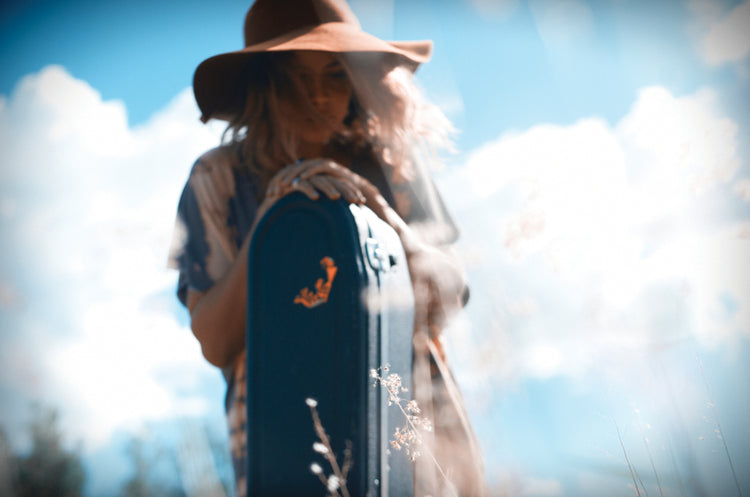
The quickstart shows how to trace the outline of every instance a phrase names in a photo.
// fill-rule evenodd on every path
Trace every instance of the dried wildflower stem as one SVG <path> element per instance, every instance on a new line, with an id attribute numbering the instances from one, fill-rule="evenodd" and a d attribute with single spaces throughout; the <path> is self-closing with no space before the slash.
<path id="1" fill-rule="evenodd" d="M 658 490 L 659 490 L 660 497 L 664 497 L 660 479 L 650 448 L 650 442 L 643 429 L 643 423 L 640 416 L 640 411 L 636 409 L 636 413 L 638 418 L 638 428 L 644 443 L 644 447 L 648 456 L 649 461 L 654 475 Z"/>
<path id="2" fill-rule="evenodd" d="M 419 446 L 425 449 L 435 465 L 443 479 L 448 483 L 448 488 L 453 489 L 451 482 L 442 468 L 431 449 L 424 441 L 420 434 L 417 426 L 414 422 L 414 419 L 419 419 L 421 428 L 432 431 L 431 422 L 425 418 L 419 418 L 413 414 L 408 414 L 407 409 L 415 414 L 421 412 L 415 400 L 408 401 L 406 409 L 402 404 L 402 400 L 399 394 L 408 390 L 402 386 L 400 376 L 396 374 L 390 374 L 386 380 L 379 374 L 379 370 L 388 371 L 390 367 L 386 364 L 385 366 L 371 370 L 370 376 L 378 383 L 385 388 L 388 393 L 389 399 L 389 405 L 395 403 L 404 416 L 406 425 L 410 427 L 409 431 L 415 438 Z M 407 448 L 407 454 L 411 449 L 411 458 L 413 462 L 420 453 L 411 448 Z M 391 443 L 397 450 L 401 449 L 399 443 L 395 441 Z M 458 497 L 454 490 L 453 496 Z M 397 434 L 402 434 L 397 428 Z"/>
<path id="3" fill-rule="evenodd" d="M 702 363 L 698 357 L 698 362 L 702 378 L 704 382 L 709 400 L 709 405 L 712 410 L 718 431 L 719 438 L 721 439 L 735 483 L 739 497 L 743 497 L 742 490 L 737 477 L 732 458 L 729 451 L 723 432 L 712 395 L 710 386 L 706 378 Z"/>
<path id="4" fill-rule="evenodd" d="M 338 488 L 331 488 L 330 481 L 321 473 L 317 474 L 319 478 L 328 489 L 332 496 L 350 497 L 346 484 L 346 475 L 339 466 L 337 461 L 329 439 L 324 429 L 316 408 L 317 402 L 308 399 L 307 404 L 310 409 L 315 431 L 319 439 L 325 446 L 327 450 L 323 454 L 324 457 L 330 464 L 334 474 L 339 480 Z M 345 466 L 348 474 L 349 463 L 345 461 Z M 347 450 L 349 456 L 351 451 Z M 341 489 L 341 494 L 337 491 Z"/>
<path id="5" fill-rule="evenodd" d="M 425 448 L 427 453 L 430 457 L 434 463 L 439 472 L 446 482 L 451 483 L 441 466 L 435 457 L 431 449 L 425 444 L 418 431 L 417 428 L 412 421 L 410 416 L 409 416 L 399 401 L 397 404 L 399 408 L 406 418 L 407 423 L 411 426 L 411 429 L 415 431 L 418 440 L 421 446 Z M 454 497 L 458 497 L 457 494 L 453 493 Z M 447 487 L 452 489 L 452 484 Z"/>
<path id="6" fill-rule="evenodd" d="M 655 465 L 649 445 L 649 441 L 644 436 L 644 443 L 653 473 L 656 481 L 657 487 L 659 491 L 660 497 L 664 497 L 660 478 Z"/>
<path id="7" fill-rule="evenodd" d="M 685 496 L 685 489 L 683 483 L 683 477 L 681 472 L 678 467 L 671 444 L 667 446 L 668 452 L 672 465 L 673 470 L 676 476 L 679 489 L 679 495 L 683 497 Z"/>
<path id="8" fill-rule="evenodd" d="M 631 464 L 623 441 L 621 435 L 618 424 L 613 417 L 613 421 L 615 425 L 619 441 L 621 445 L 624 455 L 626 461 L 636 490 L 638 496 L 641 497 L 639 488 L 634 472 L 633 468 Z"/>
<path id="9" fill-rule="evenodd" d="M 328 480 L 325 475 L 321 472 L 314 472 L 319 479 L 323 485 L 324 487 L 328 488 Z M 336 490 L 334 493 L 330 493 L 328 494 L 333 496 L 331 497 L 335 497 L 339 496 L 339 494 Z"/>
<path id="10" fill-rule="evenodd" d="M 352 446 L 351 441 L 347 440 L 346 442 L 346 446 L 344 450 L 344 461 L 342 467 L 342 473 L 343 481 L 345 482 L 348 476 L 348 473 L 351 467 L 352 459 Z"/>

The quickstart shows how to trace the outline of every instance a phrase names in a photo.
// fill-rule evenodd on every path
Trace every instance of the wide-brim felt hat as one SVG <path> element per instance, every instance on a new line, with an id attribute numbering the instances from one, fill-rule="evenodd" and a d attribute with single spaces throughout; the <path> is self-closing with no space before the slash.
<path id="1" fill-rule="evenodd" d="M 403 66 L 414 72 L 420 64 L 429 60 L 432 49 L 432 42 L 428 40 L 414 41 L 385 41 L 363 31 L 358 20 L 344 0 L 257 0 L 250 8 L 246 16 L 244 28 L 245 48 L 211 57 L 203 61 L 194 72 L 193 85 L 195 97 L 202 114 L 201 121 L 215 118 L 230 121 L 242 111 L 247 93 L 247 77 L 246 68 L 249 61 L 259 53 L 303 50 L 355 54 L 373 54 L 376 62 L 384 68 Z"/>

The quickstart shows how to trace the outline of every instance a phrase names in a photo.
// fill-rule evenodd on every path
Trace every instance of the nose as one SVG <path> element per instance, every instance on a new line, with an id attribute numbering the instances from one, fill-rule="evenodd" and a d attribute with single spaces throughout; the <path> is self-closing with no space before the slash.
<path id="1" fill-rule="evenodd" d="M 307 95 L 311 103 L 319 110 L 328 101 L 329 95 L 328 89 L 324 83 L 323 78 L 319 77 L 310 77 L 306 82 Z"/>

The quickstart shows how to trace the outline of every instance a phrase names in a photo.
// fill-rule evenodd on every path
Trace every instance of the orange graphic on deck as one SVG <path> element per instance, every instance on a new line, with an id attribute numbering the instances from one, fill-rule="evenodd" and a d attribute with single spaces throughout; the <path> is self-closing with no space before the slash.
<path id="1" fill-rule="evenodd" d="M 324 257 L 320 262 L 327 275 L 327 281 L 324 282 L 320 277 L 315 284 L 315 292 L 310 291 L 307 287 L 303 288 L 294 300 L 295 304 L 299 303 L 308 308 L 312 308 L 327 302 L 331 287 L 337 271 L 337 268 L 332 258 L 328 257 Z"/>

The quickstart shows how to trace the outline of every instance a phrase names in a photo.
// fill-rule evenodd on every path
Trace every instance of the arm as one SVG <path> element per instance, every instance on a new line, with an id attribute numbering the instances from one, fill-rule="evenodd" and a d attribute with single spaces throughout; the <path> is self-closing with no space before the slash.
<path id="1" fill-rule="evenodd" d="M 247 262 L 251 238 L 258 221 L 278 199 L 278 197 L 267 197 L 261 204 L 256 214 L 255 221 L 244 241 L 233 263 L 224 275 L 208 290 L 204 292 L 188 290 L 187 299 L 187 306 L 191 316 L 191 329 L 201 345 L 203 354 L 208 362 L 220 368 L 224 368 L 230 365 L 244 346 L 245 340 L 247 288 Z"/>

